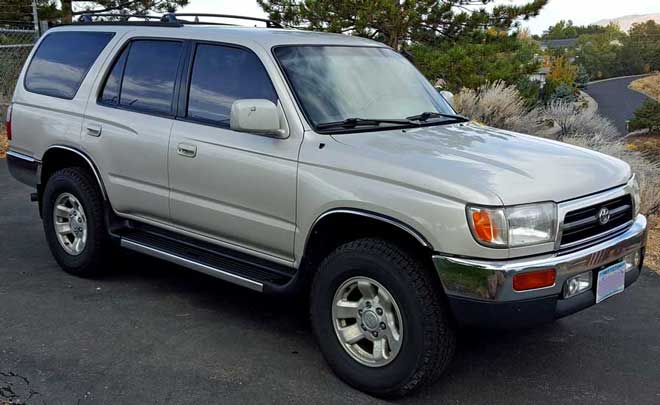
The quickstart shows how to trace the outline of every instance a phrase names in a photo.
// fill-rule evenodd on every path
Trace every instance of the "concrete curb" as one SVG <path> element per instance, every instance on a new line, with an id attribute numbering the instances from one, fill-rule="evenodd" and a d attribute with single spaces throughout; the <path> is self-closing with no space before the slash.
<path id="1" fill-rule="evenodd" d="M 580 91 L 580 96 L 584 98 L 584 99 L 587 103 L 586 112 L 597 112 L 598 110 L 598 104 L 596 100 L 587 93 L 581 90 Z"/>
<path id="2" fill-rule="evenodd" d="M 647 76 L 653 75 L 653 73 L 647 73 L 643 74 L 637 75 L 622 76 L 610 78 L 589 82 L 586 84 L 587 86 L 613 80 L 616 80 L 630 78 L 634 78 L 638 77 L 639 78 Z"/>

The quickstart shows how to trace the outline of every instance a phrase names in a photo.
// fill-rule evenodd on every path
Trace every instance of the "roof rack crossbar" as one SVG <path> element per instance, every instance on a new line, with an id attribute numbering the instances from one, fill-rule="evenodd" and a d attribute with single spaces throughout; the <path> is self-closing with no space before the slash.
<path id="1" fill-rule="evenodd" d="M 74 24 L 109 25 L 135 25 L 150 26 L 173 27 L 180 27 L 182 26 L 181 22 L 163 22 L 160 16 L 155 16 L 136 14 L 87 13 L 84 13 L 78 17 Z M 114 20 L 97 20 L 97 18 L 111 18 Z M 136 18 L 144 21 L 131 21 L 130 18 Z"/>
<path id="2" fill-rule="evenodd" d="M 254 21 L 265 23 L 267 28 L 284 28 L 281 24 L 275 21 L 268 19 L 246 16 L 223 14 L 201 13 L 170 13 L 163 15 L 161 21 L 166 22 L 173 22 L 177 21 L 186 24 L 213 24 L 215 23 L 200 22 L 199 17 L 208 17 Z M 178 20 L 178 17 L 195 17 L 194 22 Z M 217 24 L 220 25 L 227 25 L 225 24 Z"/>

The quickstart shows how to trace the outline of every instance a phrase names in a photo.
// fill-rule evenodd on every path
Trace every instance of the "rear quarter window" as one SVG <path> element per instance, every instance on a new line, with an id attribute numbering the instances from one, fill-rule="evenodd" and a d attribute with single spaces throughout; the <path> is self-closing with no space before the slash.
<path id="1" fill-rule="evenodd" d="M 26 74 L 24 83 L 26 90 L 35 93 L 66 99 L 73 99 L 90 68 L 101 52 L 113 37 L 115 33 L 105 32 L 55 32 L 47 35 L 40 44 L 31 61 Z"/>

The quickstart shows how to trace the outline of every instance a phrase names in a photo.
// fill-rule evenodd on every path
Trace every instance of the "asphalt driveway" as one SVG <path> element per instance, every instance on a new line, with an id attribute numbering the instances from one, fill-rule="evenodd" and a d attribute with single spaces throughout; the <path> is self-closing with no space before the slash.
<path id="1" fill-rule="evenodd" d="M 114 274 L 98 280 L 78 279 L 60 271 L 47 249 L 35 205 L 27 201 L 30 190 L 9 178 L 4 161 L 0 160 L 0 401 L 54 404 L 93 403 L 124 404 L 169 403 L 374 403 L 378 401 L 344 385 L 328 369 L 316 347 L 301 303 L 278 301 L 200 274 L 139 255 L 127 254 L 118 259 Z M 629 290 L 581 313 L 537 329 L 504 333 L 462 331 L 456 359 L 443 381 L 401 403 L 643 403 L 660 403 L 660 277 L 647 270 Z"/>
<path id="2" fill-rule="evenodd" d="M 648 98 L 645 95 L 628 88 L 631 82 L 638 79 L 643 76 L 609 79 L 591 83 L 583 90 L 596 100 L 598 104 L 598 110 L 600 114 L 612 120 L 619 131 L 623 135 L 627 134 L 626 121 L 634 118 L 634 113 L 644 102 Z"/>

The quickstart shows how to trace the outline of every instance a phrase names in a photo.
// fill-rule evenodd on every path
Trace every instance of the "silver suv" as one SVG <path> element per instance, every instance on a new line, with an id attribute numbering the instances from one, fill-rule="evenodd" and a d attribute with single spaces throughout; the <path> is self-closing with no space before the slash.
<path id="1" fill-rule="evenodd" d="M 382 44 L 361 38 L 283 29 L 268 21 L 265 28 L 224 26 L 182 20 L 181 15 L 169 15 L 159 22 L 94 22 L 92 18 L 50 30 L 35 47 L 19 79 L 6 124 L 12 139 L 7 161 L 15 178 L 37 188 L 31 199 L 38 202 L 49 247 L 63 270 L 78 276 L 93 276 L 109 267 L 113 243 L 261 292 L 275 294 L 309 293 L 311 320 L 321 351 L 336 374 L 350 384 L 373 395 L 395 398 L 436 379 L 447 367 L 455 350 L 457 326 L 522 327 L 550 321 L 593 305 L 621 291 L 636 280 L 641 270 L 646 239 L 646 218 L 639 214 L 639 189 L 629 166 L 617 159 L 578 147 L 478 125 L 456 114 L 449 102 L 428 83 L 406 58 Z"/>

